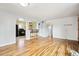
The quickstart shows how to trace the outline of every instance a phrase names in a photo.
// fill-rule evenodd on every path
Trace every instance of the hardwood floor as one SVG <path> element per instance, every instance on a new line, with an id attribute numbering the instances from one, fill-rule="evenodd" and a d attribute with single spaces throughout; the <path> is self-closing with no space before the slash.
<path id="1" fill-rule="evenodd" d="M 74 41 L 65 40 L 59 39 L 54 38 L 54 39 L 47 38 L 43 38 L 39 37 L 41 38 L 30 39 L 32 40 L 26 41 L 25 42 L 24 46 L 20 47 L 19 48 L 17 44 L 14 44 L 3 47 L 0 48 L 0 55 L 3 56 L 69 56 L 70 54 L 70 49 L 72 49 L 78 51 L 78 42 Z"/>

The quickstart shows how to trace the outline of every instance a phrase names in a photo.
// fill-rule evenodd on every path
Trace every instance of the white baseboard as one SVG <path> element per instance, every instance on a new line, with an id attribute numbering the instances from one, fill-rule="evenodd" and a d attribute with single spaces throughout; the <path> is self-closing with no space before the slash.
<path id="1" fill-rule="evenodd" d="M 70 40 L 74 41 L 78 41 L 78 39 L 74 40 L 75 39 L 70 39 L 62 38 L 52 37 L 58 39 Z"/>
<path id="2" fill-rule="evenodd" d="M 2 47 L 8 45 L 15 44 L 17 42 L 15 41 L 16 42 L 11 42 L 3 44 L 0 45 L 0 47 Z"/>

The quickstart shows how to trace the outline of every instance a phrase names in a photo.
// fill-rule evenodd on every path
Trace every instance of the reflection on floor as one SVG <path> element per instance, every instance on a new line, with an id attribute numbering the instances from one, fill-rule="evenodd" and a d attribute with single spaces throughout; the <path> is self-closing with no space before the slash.
<path id="1" fill-rule="evenodd" d="M 37 38 L 25 41 L 26 42 L 22 41 L 24 42 L 20 44 L 24 45 L 22 47 L 18 47 L 18 44 L 15 44 L 3 47 L 0 48 L 0 55 L 2 55 L 7 56 L 5 55 L 10 56 L 65 56 L 70 55 L 70 49 L 72 49 L 76 51 L 78 50 L 78 43 L 76 41 L 72 41 L 60 39 L 53 38 L 55 39 L 46 38 L 42 38 L 40 37 L 38 38 Z"/>

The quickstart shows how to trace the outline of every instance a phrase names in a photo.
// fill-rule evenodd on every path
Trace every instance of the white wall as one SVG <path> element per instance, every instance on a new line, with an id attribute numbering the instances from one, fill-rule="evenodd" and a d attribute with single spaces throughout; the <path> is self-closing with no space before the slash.
<path id="1" fill-rule="evenodd" d="M 48 22 L 51 24 L 53 24 L 53 37 L 58 38 L 66 39 L 73 40 L 78 40 L 78 26 L 77 19 L 78 21 L 77 16 L 72 16 L 74 17 L 66 17 L 57 19 L 53 19 L 53 20 Z M 71 26 L 71 24 L 72 24 L 72 25 Z"/>
<path id="2" fill-rule="evenodd" d="M 6 45 L 11 44 L 16 42 L 16 36 L 15 29 L 16 31 L 15 27 L 16 23 L 16 18 L 17 20 L 16 16 L 13 15 L 7 12 L 1 11 L 0 12 L 0 47 Z"/>
<path id="3" fill-rule="evenodd" d="M 45 21 L 42 25 L 42 23 L 40 23 L 38 35 L 42 37 L 48 37 L 48 26 L 47 28 Z"/>

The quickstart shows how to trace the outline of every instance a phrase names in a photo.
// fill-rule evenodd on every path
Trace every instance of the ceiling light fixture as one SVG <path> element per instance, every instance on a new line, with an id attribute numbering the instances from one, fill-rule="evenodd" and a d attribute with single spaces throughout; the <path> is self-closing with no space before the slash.
<path id="1" fill-rule="evenodd" d="M 20 3 L 21 6 L 25 7 L 31 4 L 29 3 Z"/>

